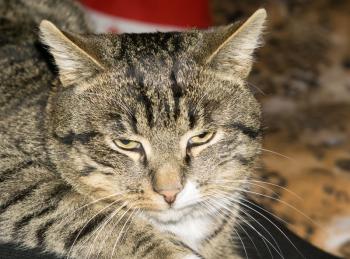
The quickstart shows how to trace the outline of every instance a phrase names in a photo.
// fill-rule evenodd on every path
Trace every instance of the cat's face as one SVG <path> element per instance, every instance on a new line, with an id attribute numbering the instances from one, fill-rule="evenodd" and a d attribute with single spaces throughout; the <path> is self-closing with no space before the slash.
<path id="1" fill-rule="evenodd" d="M 246 185 L 245 181 L 251 171 L 260 147 L 260 109 L 255 99 L 243 82 L 251 67 L 251 54 L 256 46 L 265 16 L 265 11 L 258 12 L 237 30 L 233 26 L 205 32 L 167 33 L 132 35 L 75 36 L 58 31 L 52 24 L 44 22 L 41 26 L 44 41 L 50 48 L 60 71 L 61 86 L 51 93 L 49 109 L 49 141 L 52 158 L 63 178 L 72 184 L 80 192 L 95 199 L 106 198 L 102 201 L 115 202 L 115 207 L 125 205 L 132 210 L 142 210 L 149 216 L 162 221 L 175 220 L 200 207 L 204 213 L 208 205 L 219 206 L 221 197 L 233 193 L 239 193 Z"/>

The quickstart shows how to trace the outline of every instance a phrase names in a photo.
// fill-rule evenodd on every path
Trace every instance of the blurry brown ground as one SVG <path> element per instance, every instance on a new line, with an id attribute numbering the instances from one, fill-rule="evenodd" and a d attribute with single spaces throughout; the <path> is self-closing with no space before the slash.
<path id="1" fill-rule="evenodd" d="M 303 0 L 269 1 L 247 0 L 243 1 L 225 0 L 211 0 L 214 24 L 218 25 L 227 24 L 247 17 L 260 7 L 265 7 L 269 15 L 264 46 L 258 51 L 255 67 L 249 80 L 250 86 L 263 105 L 265 132 L 264 148 L 282 154 L 278 155 L 268 151 L 263 151 L 263 164 L 259 167 L 257 179 L 270 181 L 296 193 L 299 198 L 282 188 L 271 185 L 259 186 L 255 185 L 257 192 L 273 197 L 273 199 L 258 195 L 251 195 L 258 201 L 284 220 L 292 230 L 325 250 L 350 258 L 350 0 L 344 0 Z"/>

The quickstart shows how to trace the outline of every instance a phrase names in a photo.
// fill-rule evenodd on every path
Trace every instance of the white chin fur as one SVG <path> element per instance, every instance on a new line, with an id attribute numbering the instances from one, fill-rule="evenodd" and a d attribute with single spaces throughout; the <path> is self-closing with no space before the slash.
<path id="1" fill-rule="evenodd" d="M 200 244 L 210 233 L 213 220 L 212 216 L 209 215 L 207 210 L 203 209 L 194 205 L 199 202 L 200 193 L 195 183 L 188 181 L 183 190 L 179 194 L 172 208 L 157 213 L 145 214 L 147 220 L 159 230 L 162 232 L 170 232 L 174 234 L 194 250 L 198 249 Z M 198 258 L 194 255 L 184 258 Z"/>

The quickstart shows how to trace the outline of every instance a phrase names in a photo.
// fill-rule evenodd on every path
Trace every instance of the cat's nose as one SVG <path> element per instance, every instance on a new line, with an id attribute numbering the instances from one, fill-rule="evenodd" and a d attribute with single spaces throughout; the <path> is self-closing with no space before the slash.
<path id="1" fill-rule="evenodd" d="M 178 163 L 172 162 L 167 161 L 167 162 L 158 168 L 153 176 L 152 183 L 154 191 L 163 196 L 165 201 L 170 205 L 175 202 L 177 194 L 183 189 L 181 174 L 181 171 L 179 167 Z"/>
<path id="2" fill-rule="evenodd" d="M 163 196 L 165 201 L 170 205 L 175 202 L 177 194 L 182 190 L 179 188 L 177 189 L 169 190 L 159 191 L 158 193 L 162 195 Z"/>

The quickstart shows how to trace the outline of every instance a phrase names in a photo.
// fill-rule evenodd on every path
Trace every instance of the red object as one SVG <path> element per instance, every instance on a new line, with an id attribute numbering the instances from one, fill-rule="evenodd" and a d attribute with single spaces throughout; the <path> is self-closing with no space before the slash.
<path id="1" fill-rule="evenodd" d="M 149 23 L 167 25 L 181 27 L 185 28 L 190 27 L 206 28 L 211 25 L 211 21 L 209 13 L 209 5 L 208 0 L 172 0 L 174 1 L 166 0 L 80 0 L 87 7 L 96 11 L 117 17 Z"/>

